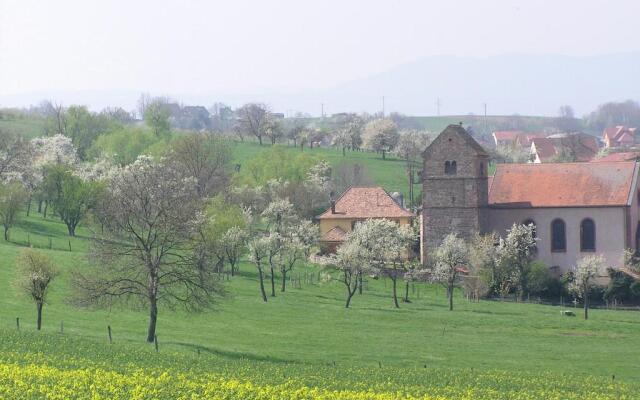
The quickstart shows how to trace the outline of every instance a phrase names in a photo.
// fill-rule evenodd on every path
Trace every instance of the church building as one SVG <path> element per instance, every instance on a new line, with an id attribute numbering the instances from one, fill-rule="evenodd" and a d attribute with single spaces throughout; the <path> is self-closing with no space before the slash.
<path id="1" fill-rule="evenodd" d="M 430 255 L 446 235 L 452 232 L 469 241 L 475 232 L 486 233 L 494 231 L 503 237 L 514 223 L 534 224 L 536 228 L 538 258 L 559 274 L 569 270 L 582 257 L 589 254 L 602 254 L 610 267 L 621 267 L 624 249 L 639 249 L 640 231 L 638 176 L 638 164 L 634 161 L 588 163 L 497 164 L 494 176 L 488 176 L 489 154 L 459 125 L 449 125 L 423 152 L 423 199 L 421 241 L 423 262 L 428 263 Z"/>

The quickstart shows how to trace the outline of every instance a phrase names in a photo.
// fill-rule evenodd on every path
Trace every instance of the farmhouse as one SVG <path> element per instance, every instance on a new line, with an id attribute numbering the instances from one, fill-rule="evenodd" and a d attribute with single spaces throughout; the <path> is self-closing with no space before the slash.
<path id="1" fill-rule="evenodd" d="M 414 214 L 405 209 L 399 200 L 394 198 L 381 187 L 350 187 L 337 200 L 331 202 L 331 207 L 318 217 L 321 237 L 320 244 L 326 252 L 335 252 L 336 248 L 341 244 L 347 234 L 352 231 L 358 222 L 368 219 L 388 219 L 401 224 L 410 224 Z"/>
<path id="2" fill-rule="evenodd" d="M 422 248 L 423 262 L 428 262 L 430 254 L 447 233 L 456 232 L 465 239 L 470 239 L 475 232 L 485 233 L 494 231 L 503 236 L 514 223 L 535 224 L 538 240 L 537 257 L 558 273 L 567 271 L 585 254 L 602 253 L 611 267 L 620 267 L 624 249 L 639 249 L 640 232 L 638 176 L 638 164 L 634 161 L 589 163 L 499 164 L 493 177 L 488 176 L 488 154 L 460 125 L 449 125 L 423 153 L 423 175 Z"/>
<path id="3" fill-rule="evenodd" d="M 618 126 L 611 127 L 604 129 L 602 139 L 605 144 L 605 147 L 629 147 L 635 145 L 635 136 L 636 128 L 632 128 L 620 125 Z"/>
<path id="4" fill-rule="evenodd" d="M 568 134 L 557 134 L 542 138 L 536 138 L 532 139 L 530 146 L 531 161 L 535 163 L 543 163 L 556 161 L 562 158 L 574 161 L 585 162 L 594 159 L 599 150 L 599 146 L 595 137 L 584 133 L 572 133 Z"/>

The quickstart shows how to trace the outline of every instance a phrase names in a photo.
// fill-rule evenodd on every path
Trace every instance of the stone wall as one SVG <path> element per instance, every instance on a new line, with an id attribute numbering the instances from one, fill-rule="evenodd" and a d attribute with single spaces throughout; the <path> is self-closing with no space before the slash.
<path id="1" fill-rule="evenodd" d="M 488 156 L 480 146 L 475 143 L 462 127 L 453 125 L 443 131 L 425 151 L 422 176 L 423 180 L 423 244 L 423 261 L 429 263 L 429 255 L 442 241 L 448 233 L 457 233 L 461 238 L 470 239 L 475 232 L 486 232 L 487 221 L 488 185 L 487 172 Z M 445 170 L 445 163 L 450 164 L 455 161 L 455 173 Z"/>

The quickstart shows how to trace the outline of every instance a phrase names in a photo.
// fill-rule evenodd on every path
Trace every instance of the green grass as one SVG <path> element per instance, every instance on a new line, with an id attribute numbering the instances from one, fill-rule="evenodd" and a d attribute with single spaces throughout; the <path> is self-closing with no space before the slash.
<path id="1" fill-rule="evenodd" d="M 227 282 L 229 296 L 218 303 L 215 310 L 200 314 L 192 314 L 160 308 L 158 338 L 164 351 L 193 355 L 198 351 L 229 360 L 238 359 L 290 364 L 320 365 L 333 364 L 363 367 L 389 366 L 399 368 L 468 368 L 513 371 L 539 371 L 606 376 L 616 375 L 619 379 L 632 380 L 640 378 L 640 347 L 636 345 L 640 337 L 640 313 L 625 311 L 593 310 L 588 321 L 560 316 L 560 307 L 485 301 L 470 303 L 456 295 L 454 312 L 448 312 L 443 290 L 437 286 L 417 285 L 409 303 L 403 303 L 400 310 L 393 309 L 389 281 L 370 279 L 365 294 L 355 296 L 352 309 L 344 309 L 342 287 L 337 283 L 317 284 L 317 270 L 311 266 L 296 269 L 294 276 L 314 275 L 314 283 L 302 283 L 302 289 L 290 287 L 285 294 L 279 293 L 266 304 L 261 301 L 254 267 L 243 262 L 240 275 Z M 16 296 L 11 285 L 14 275 L 14 259 L 24 244 L 25 228 L 29 228 L 31 243 L 48 243 L 48 237 L 53 238 L 54 250 L 43 249 L 59 264 L 62 274 L 54 284 L 49 304 L 44 309 L 44 333 L 55 335 L 64 320 L 64 337 L 82 338 L 99 344 L 107 342 L 107 324 L 112 327 L 115 342 L 144 349 L 147 315 L 144 309 L 135 311 L 123 308 L 95 311 L 79 310 L 65 303 L 69 293 L 68 279 L 75 269 L 86 265 L 85 254 L 88 232 L 86 228 L 79 229 L 80 237 L 72 239 L 72 252 L 63 246 L 67 241 L 64 225 L 53 219 L 44 221 L 35 212 L 12 231 L 12 239 L 19 243 L 0 243 L 0 330 L 15 330 L 15 317 L 20 317 L 22 331 L 35 331 L 35 306 L 26 299 Z"/>
<path id="2" fill-rule="evenodd" d="M 358 152 L 347 151 L 344 157 L 340 149 L 324 148 L 304 148 L 305 152 L 326 160 L 334 167 L 338 166 L 342 163 L 357 163 L 364 167 L 372 180 L 374 184 L 382 186 L 389 192 L 398 191 L 403 193 L 406 197 L 408 194 L 408 177 L 406 171 L 405 162 L 395 157 L 391 154 L 387 154 L 385 160 L 383 160 L 381 154 L 366 151 Z M 267 150 L 270 145 L 265 145 L 261 146 L 255 142 L 234 142 L 233 146 L 234 152 L 234 162 L 242 164 L 254 157 L 258 152 Z M 301 152 L 299 148 L 288 146 L 284 149 L 291 152 Z M 420 185 L 415 185 L 414 189 L 418 194 L 421 190 Z"/>
<path id="3" fill-rule="evenodd" d="M 13 117 L 5 119 L 0 118 L 0 132 L 7 132 L 21 135 L 29 139 L 44 135 L 44 120 L 36 118 L 16 117 Z"/>

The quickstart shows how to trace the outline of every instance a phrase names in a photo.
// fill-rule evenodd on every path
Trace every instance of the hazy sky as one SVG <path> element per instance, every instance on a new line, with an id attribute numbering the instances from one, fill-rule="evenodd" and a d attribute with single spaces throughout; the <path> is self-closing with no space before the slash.
<path id="1" fill-rule="evenodd" d="M 640 13 L 640 0 L 566 0 L 372 1 L 307 1 L 301 0 L 279 1 L 165 1 L 62 1 L 0 0 L 0 95 L 28 92 L 95 90 L 148 91 L 159 94 L 202 93 L 249 93 L 264 90 L 290 90 L 321 89 L 381 72 L 391 67 L 431 55 L 449 54 L 478 57 L 507 53 L 553 53 L 571 55 L 587 55 L 640 50 L 638 17 Z"/>

